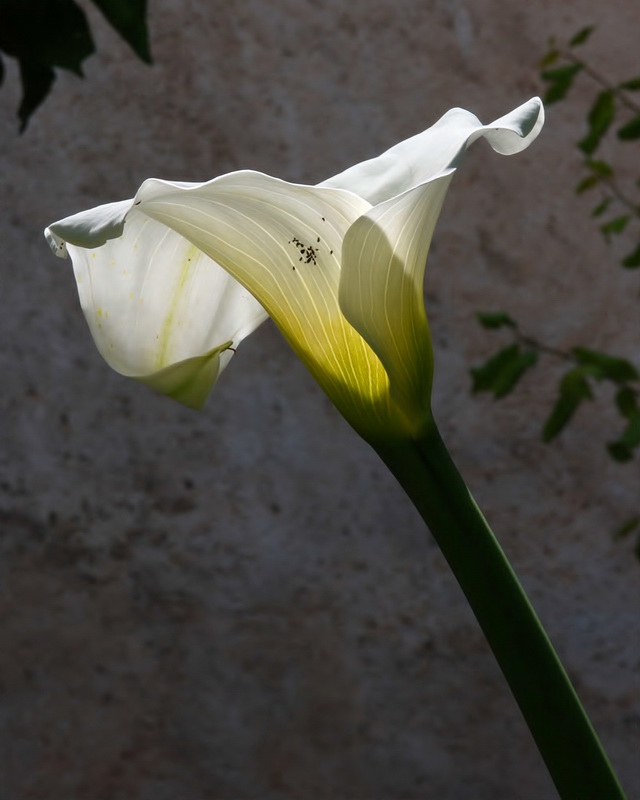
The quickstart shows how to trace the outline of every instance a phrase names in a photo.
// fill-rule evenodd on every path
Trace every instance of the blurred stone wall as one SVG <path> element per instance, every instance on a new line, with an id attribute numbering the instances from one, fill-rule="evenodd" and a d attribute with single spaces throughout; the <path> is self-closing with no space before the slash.
<path id="1" fill-rule="evenodd" d="M 79 309 L 70 265 L 52 257 L 40 233 L 48 222 L 88 206 L 130 196 L 146 176 L 198 181 L 238 168 L 253 168 L 296 181 L 316 182 L 424 128 L 456 104 L 490 121 L 541 91 L 535 67 L 551 34 L 567 38 L 588 22 L 599 25 L 586 53 L 615 80 L 636 74 L 640 7 L 632 0 L 514 3 L 491 0 L 301 0 L 151 1 L 149 18 L 155 66 L 144 66 L 88 6 L 99 46 L 83 80 L 63 74 L 22 137 L 17 134 L 18 75 L 11 64 L 0 94 L 0 299 L 0 794 L 8 800 L 540 800 L 556 796 L 525 726 L 456 584 L 413 508 L 372 451 L 343 422 L 269 323 L 243 344 L 203 414 L 190 412 L 111 372 L 95 351 Z M 631 797 L 639 797 L 638 566 L 629 540 L 613 541 L 612 530 L 638 511 L 638 468 L 609 461 L 602 444 L 619 429 L 605 391 L 551 447 L 539 443 L 540 425 L 553 400 L 560 366 L 539 369 L 505 402 L 469 397 L 469 367 L 497 348 L 501 336 L 480 331 L 473 316 L 478 309 L 508 309 L 531 332 L 562 348 L 578 343 L 638 356 L 638 276 L 622 271 L 589 218 L 590 204 L 574 196 L 587 89 L 578 87 L 574 99 L 551 109 L 545 131 L 531 150 L 507 160 L 476 144 L 451 188 L 431 252 L 426 291 L 437 353 L 436 415 L 454 456 L 527 587 Z"/>

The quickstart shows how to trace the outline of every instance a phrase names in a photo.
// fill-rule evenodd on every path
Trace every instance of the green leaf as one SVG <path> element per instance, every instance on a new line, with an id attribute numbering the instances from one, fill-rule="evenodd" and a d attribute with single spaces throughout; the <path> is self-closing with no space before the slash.
<path id="1" fill-rule="evenodd" d="M 55 79 L 55 73 L 51 67 L 37 62 L 20 60 L 19 67 L 23 92 L 18 111 L 18 117 L 20 121 L 19 129 L 21 133 L 25 130 L 31 115 L 47 96 Z"/>
<path id="2" fill-rule="evenodd" d="M 629 461 L 633 456 L 633 451 L 640 443 L 640 411 L 636 411 L 628 420 L 628 422 L 620 438 L 616 441 L 607 444 L 607 448 L 611 456 L 616 460 L 622 462 Z"/>
<path id="3" fill-rule="evenodd" d="M 624 90 L 635 91 L 640 90 L 640 76 L 635 78 L 631 79 L 618 84 L 618 88 Z"/>
<path id="4" fill-rule="evenodd" d="M 632 449 L 638 447 L 640 444 L 640 411 L 636 411 L 629 419 L 620 441 L 624 443 L 628 447 Z"/>
<path id="5" fill-rule="evenodd" d="M 542 79 L 550 83 L 544 97 L 544 103 L 550 104 L 558 101 L 563 98 L 571 87 L 576 76 L 583 68 L 582 64 L 573 64 L 550 70 L 545 70 L 541 72 Z"/>
<path id="6" fill-rule="evenodd" d="M 634 365 L 625 359 L 585 348 L 581 347 L 577 347 L 572 350 L 573 355 L 581 366 L 596 368 L 591 372 L 597 379 L 605 378 L 617 382 L 623 382 L 634 381 L 640 379 L 640 375 Z"/>
<path id="7" fill-rule="evenodd" d="M 613 167 L 605 161 L 601 160 L 587 159 L 585 162 L 585 166 L 598 175 L 604 178 L 609 178 L 613 176 L 614 172 Z"/>
<path id="8" fill-rule="evenodd" d="M 15 2 L 4 2 L 0 4 L 0 49 L 18 60 L 23 93 L 18 113 L 22 132 L 30 117 L 49 92 L 55 78 L 54 68 L 60 67 L 81 75 L 83 61 L 94 52 L 94 45 L 85 15 L 73 0 L 15 0 Z"/>
<path id="9" fill-rule="evenodd" d="M 85 14 L 74 0 L 0 0 L 0 50 L 18 60 L 23 91 L 18 113 L 21 122 L 20 131 L 24 130 L 31 115 L 48 94 L 55 79 L 55 68 L 63 68 L 82 76 L 83 61 L 94 52 L 94 44 Z M 147 0 L 94 0 L 106 18 L 142 59 L 151 62 L 145 21 Z M 2 81 L 2 69 L 0 60 L 0 84 Z"/>
<path id="10" fill-rule="evenodd" d="M 95 51 L 85 14 L 73 0 L 18 0 L 14 2 L 0 4 L 0 49 L 21 62 L 37 63 L 45 66 L 64 68 L 80 75 L 82 62 Z"/>
<path id="11" fill-rule="evenodd" d="M 621 463 L 627 462 L 633 458 L 633 451 L 631 450 L 619 441 L 607 443 L 607 450 L 613 459 Z"/>
<path id="12" fill-rule="evenodd" d="M 640 525 L 640 515 L 636 515 L 628 520 L 624 523 L 613 533 L 614 539 L 620 539 L 626 536 L 634 530 Z"/>
<path id="13" fill-rule="evenodd" d="M 629 418 L 638 411 L 638 405 L 636 393 L 629 387 L 623 387 L 618 390 L 615 400 L 617 408 L 623 417 Z"/>
<path id="14" fill-rule="evenodd" d="M 477 319 L 484 328 L 489 329 L 498 329 L 504 327 L 508 327 L 514 329 L 518 328 L 515 322 L 509 315 L 504 312 L 477 312 Z"/>
<path id="15" fill-rule="evenodd" d="M 496 354 L 480 367 L 472 369 L 473 385 L 472 389 L 473 393 L 485 391 L 493 393 L 496 399 L 504 397 L 511 392 L 525 372 L 537 362 L 537 353 L 532 350 L 522 351 L 518 344 L 512 344 Z"/>
<path id="16" fill-rule="evenodd" d="M 559 384 L 559 393 L 553 408 L 543 427 L 542 436 L 543 441 L 549 442 L 561 432 L 573 416 L 584 399 L 592 399 L 593 395 L 585 374 L 584 368 L 579 366 L 574 368 L 565 374 Z"/>
<path id="17" fill-rule="evenodd" d="M 597 148 L 601 140 L 609 128 L 615 116 L 615 95 L 613 90 L 607 89 L 599 93 L 588 115 L 588 123 L 589 129 L 587 135 L 577 144 L 587 155 L 591 155 Z"/>
<path id="18" fill-rule="evenodd" d="M 623 267 L 631 269 L 635 268 L 640 267 L 640 243 L 636 248 L 623 259 L 621 263 Z"/>
<path id="19" fill-rule="evenodd" d="M 583 28 L 576 34 L 572 38 L 569 43 L 569 46 L 573 47 L 585 43 L 595 29 L 596 25 L 591 25 Z"/>
<path id="20" fill-rule="evenodd" d="M 640 138 L 640 116 L 637 116 L 617 130 L 618 139 L 626 141 L 633 140 Z"/>
<path id="21" fill-rule="evenodd" d="M 152 59 L 149 47 L 147 25 L 146 20 L 147 0 L 93 0 L 94 4 L 98 7 L 107 20 L 129 45 L 140 58 L 147 63 L 151 63 Z"/>
<path id="22" fill-rule="evenodd" d="M 609 205 L 611 201 L 611 196 L 604 198 L 592 211 L 592 217 L 596 217 L 601 216 L 605 212 Z"/>
<path id="23" fill-rule="evenodd" d="M 614 174 L 614 170 L 612 166 L 603 160 L 585 159 L 585 167 L 590 170 L 591 174 L 582 179 L 576 187 L 576 193 L 580 194 L 598 184 L 600 181 L 612 178 Z"/>
<path id="24" fill-rule="evenodd" d="M 625 229 L 630 219 L 630 215 L 626 214 L 615 218 L 600 226 L 600 230 L 604 235 L 606 240 L 609 241 L 611 234 L 619 234 Z"/>
<path id="25" fill-rule="evenodd" d="M 539 63 L 539 68 L 543 70 L 552 64 L 556 62 L 560 54 L 558 48 L 552 47 L 542 58 Z"/>
<path id="26" fill-rule="evenodd" d="M 598 184 L 602 180 L 601 176 L 596 174 L 592 174 L 587 176 L 580 181 L 577 185 L 575 189 L 576 194 L 581 194 Z"/>

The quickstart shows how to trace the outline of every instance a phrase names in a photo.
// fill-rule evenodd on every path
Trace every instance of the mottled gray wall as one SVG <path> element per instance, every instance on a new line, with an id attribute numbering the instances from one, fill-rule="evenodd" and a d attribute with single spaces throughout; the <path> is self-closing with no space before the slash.
<path id="1" fill-rule="evenodd" d="M 448 569 L 409 503 L 375 456 L 342 421 L 270 324 L 244 343 L 204 413 L 192 413 L 109 371 L 95 351 L 78 306 L 70 266 L 53 258 L 40 235 L 45 223 L 85 207 L 130 196 L 145 176 L 199 181 L 236 168 L 257 168 L 288 179 L 315 182 L 429 125 L 451 105 L 467 106 L 488 121 L 540 91 L 535 66 L 551 33 L 566 37 L 591 21 L 601 25 L 588 50 L 614 78 L 637 73 L 638 4 L 633 0 L 515 3 L 492 0 L 296 0 L 211 3 L 150 0 L 153 69 L 138 62 L 91 8 L 100 54 L 88 61 L 86 82 L 64 74 L 22 138 L 16 135 L 17 74 L 11 67 L 0 95 L 1 267 L 0 370 L 0 780 L 6 800 L 543 800 L 555 794 L 516 707 Z M 615 421 L 606 396 L 585 409 L 553 447 L 539 443 L 540 421 L 553 398 L 557 367 L 535 373 L 504 403 L 469 396 L 468 366 L 496 348 L 499 337 L 478 331 L 474 310 L 508 307 L 529 331 L 564 347 L 579 341 L 632 356 L 639 339 L 637 277 L 617 268 L 574 191 L 579 160 L 572 144 L 580 134 L 582 89 L 574 101 L 552 109 L 543 135 L 528 152 L 506 160 L 477 145 L 453 184 L 436 237 L 428 271 L 427 294 L 438 358 L 435 410 L 456 460 L 525 582 L 632 797 L 638 797 L 638 567 L 628 541 L 612 541 L 611 531 L 638 510 L 638 469 L 611 463 L 601 447 Z"/>

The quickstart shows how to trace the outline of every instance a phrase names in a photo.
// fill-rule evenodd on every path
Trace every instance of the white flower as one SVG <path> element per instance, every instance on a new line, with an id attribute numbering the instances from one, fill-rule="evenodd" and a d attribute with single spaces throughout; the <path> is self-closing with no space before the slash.
<path id="1" fill-rule="evenodd" d="M 544 121 L 541 101 L 535 98 L 485 127 L 468 111 L 453 109 L 426 131 L 316 186 L 294 185 L 251 170 L 232 173 L 198 185 L 149 179 L 143 183 L 133 200 L 98 207 L 52 224 L 45 232 L 55 252 L 72 258 L 82 306 L 99 351 L 112 367 L 194 407 L 201 407 L 239 342 L 269 315 L 347 420 L 367 439 L 416 434 L 429 422 L 433 356 L 423 297 L 423 276 L 431 238 L 449 184 L 467 146 L 477 138 L 485 137 L 498 153 L 518 153 L 534 140 Z"/>

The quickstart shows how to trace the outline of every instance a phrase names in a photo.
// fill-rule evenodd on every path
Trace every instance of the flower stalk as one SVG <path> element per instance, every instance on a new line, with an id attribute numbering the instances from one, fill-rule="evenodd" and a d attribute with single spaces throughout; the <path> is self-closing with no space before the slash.
<path id="1" fill-rule="evenodd" d="M 434 423 L 417 439 L 373 444 L 374 448 L 399 482 L 428 526 L 468 600 L 518 704 L 562 800 L 624 800 L 625 795 L 580 701 L 544 629 L 507 558 L 459 473 Z"/>

